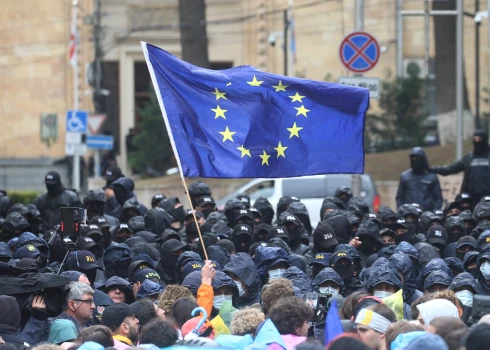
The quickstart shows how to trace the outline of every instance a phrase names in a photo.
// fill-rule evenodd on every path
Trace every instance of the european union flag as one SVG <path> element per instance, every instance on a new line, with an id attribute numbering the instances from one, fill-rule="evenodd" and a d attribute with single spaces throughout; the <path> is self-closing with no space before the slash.
<path id="1" fill-rule="evenodd" d="M 288 177 L 335 173 L 364 173 L 364 118 L 369 102 L 369 91 L 365 89 L 266 73 L 250 66 L 244 66 L 217 71 L 200 68 L 182 61 L 165 51 L 149 44 L 141 43 L 171 141 L 182 175 L 188 177 L 239 178 L 265 178 Z"/>

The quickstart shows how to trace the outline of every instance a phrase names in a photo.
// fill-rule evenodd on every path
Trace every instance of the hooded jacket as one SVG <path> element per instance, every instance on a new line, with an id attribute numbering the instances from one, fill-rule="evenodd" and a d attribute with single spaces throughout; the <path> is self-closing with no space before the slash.
<path id="1" fill-rule="evenodd" d="M 0 298 L 0 307 L 3 315 L 0 322 L 0 335 L 6 344 L 12 344 L 20 348 L 24 346 L 24 342 L 18 335 L 21 319 L 21 315 L 20 310 L 15 298 L 9 296 L 1 295 Z"/>
<path id="2" fill-rule="evenodd" d="M 479 290 L 477 281 L 474 278 L 472 274 L 467 272 L 463 272 L 455 277 L 452 281 L 448 288 L 448 289 L 453 291 L 459 288 L 464 287 L 469 287 L 473 289 L 473 293 L 478 293 L 478 289 Z"/>
<path id="3" fill-rule="evenodd" d="M 255 252 L 255 263 L 257 270 L 257 272 L 263 282 L 264 282 L 268 279 L 267 270 L 269 267 L 275 264 L 280 261 L 288 262 L 288 255 L 284 249 L 276 247 L 267 247 L 259 246 Z"/>
<path id="4" fill-rule="evenodd" d="M 417 285 L 419 290 L 423 290 L 425 280 L 431 272 L 436 271 L 441 271 L 445 272 L 451 279 L 453 277 L 451 271 L 446 264 L 443 259 L 437 258 L 435 258 L 426 265 L 422 270 L 419 275 L 417 279 Z"/>
<path id="5" fill-rule="evenodd" d="M 136 199 L 136 196 L 133 192 L 134 188 L 134 184 L 133 180 L 127 177 L 121 177 L 111 183 L 108 187 L 114 191 L 115 195 L 106 201 L 105 206 L 104 213 L 118 219 L 120 218 L 122 213 L 122 209 L 124 205 L 127 200 L 132 198 Z"/>
<path id="6" fill-rule="evenodd" d="M 424 282 L 424 290 L 427 291 L 431 286 L 435 284 L 440 284 L 449 287 L 452 281 L 452 277 L 449 276 L 449 275 L 442 271 L 432 271 L 427 277 Z"/>
<path id="7" fill-rule="evenodd" d="M 51 195 L 47 192 L 38 196 L 34 201 L 34 204 L 41 214 L 42 220 L 42 227 L 44 231 L 48 230 L 61 223 L 61 214 L 60 207 L 80 207 L 81 205 L 78 196 L 75 192 L 63 188 L 61 184 L 61 192 L 55 195 Z"/>
<path id="8" fill-rule="evenodd" d="M 326 281 L 332 281 L 338 284 L 340 289 L 340 293 L 342 293 L 344 285 L 344 282 L 336 271 L 331 268 L 328 267 L 321 270 L 316 277 L 312 280 L 311 285 L 313 289 L 314 290 L 318 292 L 321 284 Z"/>
<path id="9" fill-rule="evenodd" d="M 308 293 L 313 291 L 312 286 L 311 288 L 310 280 L 307 275 L 296 266 L 290 266 L 282 276 L 282 278 L 285 278 L 289 280 L 293 283 L 293 287 L 295 291 L 295 295 L 298 297 L 303 297 Z"/>
<path id="10" fill-rule="evenodd" d="M 105 270 L 105 278 L 108 279 L 114 276 L 118 276 L 124 278 L 128 278 L 128 269 L 132 259 L 133 253 L 127 245 L 115 243 L 106 249 L 103 255 L 103 259 Z"/>
<path id="11" fill-rule="evenodd" d="M 348 244 L 353 237 L 351 230 L 350 223 L 346 216 L 341 215 L 337 215 L 326 220 L 331 226 L 336 234 L 336 237 L 340 245 L 341 244 Z"/>
<path id="12" fill-rule="evenodd" d="M 306 207 L 303 203 L 299 202 L 292 202 L 288 207 L 287 211 L 292 214 L 298 217 L 303 224 L 309 236 L 312 234 L 312 228 L 308 211 Z"/>
<path id="13" fill-rule="evenodd" d="M 418 203 L 423 211 L 432 211 L 441 209 L 442 203 L 442 195 L 439 180 L 435 174 L 428 172 L 428 164 L 426 155 L 424 150 L 420 147 L 416 147 L 411 150 L 410 156 L 417 156 L 422 157 L 424 163 L 424 168 L 417 171 L 417 169 L 411 169 L 407 170 L 401 174 L 399 185 L 396 197 L 397 207 L 399 207 L 404 204 Z"/>
<path id="14" fill-rule="evenodd" d="M 223 272 L 228 273 L 232 273 L 238 276 L 247 289 L 247 293 L 243 296 L 237 298 L 237 307 L 242 308 L 251 305 L 260 301 L 260 281 L 254 261 L 247 253 L 238 253 L 230 257 L 230 261 L 223 267 Z"/>
<path id="15" fill-rule="evenodd" d="M 145 225 L 145 230 L 153 233 L 157 235 L 161 235 L 165 230 L 165 229 L 170 227 L 170 224 L 175 220 L 166 212 L 160 208 L 156 208 L 148 211 L 144 217 Z"/>
<path id="16" fill-rule="evenodd" d="M 262 222 L 271 225 L 274 217 L 274 209 L 272 205 L 268 200 L 268 199 L 264 197 L 260 197 L 258 198 L 257 198 L 253 206 L 256 209 L 262 214 Z"/>

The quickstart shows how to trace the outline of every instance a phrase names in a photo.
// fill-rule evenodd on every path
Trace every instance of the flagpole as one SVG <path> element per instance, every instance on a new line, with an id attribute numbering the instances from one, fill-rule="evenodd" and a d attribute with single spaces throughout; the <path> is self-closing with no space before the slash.
<path id="1" fill-rule="evenodd" d="M 77 22 L 78 0 L 73 0 L 73 17 L 72 30 L 75 33 L 74 38 L 74 53 L 73 62 L 74 84 L 74 111 L 79 111 L 79 75 L 78 56 L 77 39 L 78 35 L 77 30 Z M 78 147 L 74 147 L 73 165 L 72 182 L 72 186 L 75 190 L 80 191 L 80 156 Z"/>
<path id="2" fill-rule="evenodd" d="M 199 224 L 197 220 L 190 195 L 186 184 L 185 177 L 181 176 L 182 181 L 189 203 L 197 229 L 200 240 L 204 253 L 206 260 L 209 260 L 202 236 Z"/>

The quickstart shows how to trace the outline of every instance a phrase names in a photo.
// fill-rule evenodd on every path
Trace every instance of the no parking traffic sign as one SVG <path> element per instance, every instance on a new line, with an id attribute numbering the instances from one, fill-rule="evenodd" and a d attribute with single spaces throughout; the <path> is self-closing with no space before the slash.
<path id="1" fill-rule="evenodd" d="M 355 73 L 363 73 L 368 71 L 374 67 L 379 60 L 380 50 L 377 40 L 371 35 L 365 32 L 354 32 L 347 36 L 342 42 L 340 46 L 340 57 L 342 62 L 346 68 Z"/>

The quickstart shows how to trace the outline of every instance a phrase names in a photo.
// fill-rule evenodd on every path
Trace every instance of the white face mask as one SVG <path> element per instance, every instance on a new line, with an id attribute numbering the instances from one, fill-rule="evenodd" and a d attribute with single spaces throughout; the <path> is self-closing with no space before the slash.
<path id="1" fill-rule="evenodd" d="M 239 293 L 239 295 L 240 297 L 244 295 L 246 291 L 243 289 L 242 284 L 242 283 L 238 281 L 234 281 L 237 286 Z"/>
<path id="2" fill-rule="evenodd" d="M 385 291 L 374 291 L 374 296 L 379 298 L 381 299 L 392 295 L 393 293 Z"/>
<path id="3" fill-rule="evenodd" d="M 287 271 L 284 269 L 275 269 L 277 270 L 272 270 L 268 271 L 269 276 L 269 280 L 272 280 L 277 279 L 282 277 L 282 275 Z"/>
<path id="4" fill-rule="evenodd" d="M 457 297 L 461 302 L 462 304 L 466 306 L 471 307 L 473 303 L 473 293 L 467 290 L 463 290 L 455 293 Z"/>
<path id="5" fill-rule="evenodd" d="M 330 287 L 319 287 L 319 292 L 322 294 L 338 294 L 339 292 L 340 291 L 334 288 L 329 286 Z"/>
<path id="6" fill-rule="evenodd" d="M 214 296 L 213 301 L 213 308 L 216 308 L 214 309 L 219 310 L 224 301 L 232 301 L 232 296 L 222 295 L 217 295 L 219 296 Z"/>
<path id="7" fill-rule="evenodd" d="M 490 280 L 490 262 L 486 261 L 480 266 L 480 270 L 483 276 L 486 280 Z"/>

